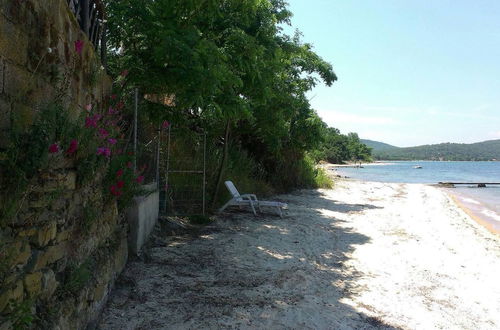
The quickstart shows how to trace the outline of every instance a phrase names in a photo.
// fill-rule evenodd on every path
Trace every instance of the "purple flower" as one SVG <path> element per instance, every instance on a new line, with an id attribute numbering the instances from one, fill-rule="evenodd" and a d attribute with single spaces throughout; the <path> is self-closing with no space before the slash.
<path id="1" fill-rule="evenodd" d="M 85 120 L 85 126 L 86 128 L 95 127 L 93 128 L 97 127 L 97 123 L 96 116 L 92 116 L 94 117 L 87 117 Z"/>
<path id="2" fill-rule="evenodd" d="M 111 150 L 109 148 L 105 147 L 98 147 L 97 150 L 97 155 L 103 155 L 107 157 L 110 157 L 111 155 Z"/>
<path id="3" fill-rule="evenodd" d="M 164 121 L 162 124 L 162 128 L 165 129 L 169 127 L 170 125 L 171 124 L 167 121 Z"/>
<path id="4" fill-rule="evenodd" d="M 70 155 L 76 152 L 78 148 L 78 141 L 74 139 L 70 142 L 70 145 L 67 151 L 65 152 L 69 155 Z"/>
<path id="5" fill-rule="evenodd" d="M 81 54 L 83 49 L 84 43 L 82 40 L 76 40 L 74 44 L 75 46 L 75 51 L 79 54 Z"/>
<path id="6" fill-rule="evenodd" d="M 117 143 L 117 140 L 113 138 L 109 138 L 108 141 L 109 144 L 114 145 Z"/>
<path id="7" fill-rule="evenodd" d="M 53 144 L 49 146 L 49 152 L 51 153 L 55 153 L 59 152 L 60 149 L 58 144 L 57 143 L 53 143 Z"/>
<path id="8" fill-rule="evenodd" d="M 110 133 L 106 130 L 102 128 L 99 129 L 99 134 L 102 139 L 105 139 L 109 134 Z"/>

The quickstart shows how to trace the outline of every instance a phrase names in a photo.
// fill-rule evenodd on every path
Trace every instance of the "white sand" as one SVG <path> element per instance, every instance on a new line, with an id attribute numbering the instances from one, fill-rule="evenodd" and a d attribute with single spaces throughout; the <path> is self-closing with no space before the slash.
<path id="1" fill-rule="evenodd" d="M 253 329 L 361 329 L 384 328 L 423 329 L 500 329 L 500 238 L 475 223 L 440 190 L 422 185 L 373 183 L 341 181 L 334 190 L 304 191 L 276 198 L 289 204 L 288 216 L 283 219 L 271 215 L 255 217 L 247 213 L 230 213 L 199 233 L 173 237 L 158 235 L 145 261 L 130 262 L 103 315 L 101 329 L 211 329 L 230 328 Z"/>

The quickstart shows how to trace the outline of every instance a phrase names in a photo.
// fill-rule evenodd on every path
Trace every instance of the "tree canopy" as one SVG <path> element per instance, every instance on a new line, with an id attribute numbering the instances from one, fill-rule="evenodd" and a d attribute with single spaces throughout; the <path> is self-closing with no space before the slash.
<path id="1" fill-rule="evenodd" d="M 272 179 L 280 170 L 297 171 L 294 164 L 303 160 L 306 151 L 317 148 L 325 137 L 325 125 L 310 106 L 306 93 L 320 82 L 329 86 L 337 80 L 331 64 L 324 60 L 314 52 L 311 45 L 303 42 L 298 32 L 291 36 L 284 33 L 282 27 L 290 22 L 292 14 L 283 0 L 122 0 L 107 2 L 109 34 L 109 53 L 111 70 L 116 76 L 123 70 L 129 71 L 123 88 L 136 87 L 144 94 L 168 95 L 173 101 L 159 112 L 158 118 L 175 121 L 177 125 L 198 126 L 215 136 L 221 136 L 225 147 L 242 150 L 264 169 L 265 176 Z M 289 181 L 285 186 L 291 187 L 295 184 Z"/>

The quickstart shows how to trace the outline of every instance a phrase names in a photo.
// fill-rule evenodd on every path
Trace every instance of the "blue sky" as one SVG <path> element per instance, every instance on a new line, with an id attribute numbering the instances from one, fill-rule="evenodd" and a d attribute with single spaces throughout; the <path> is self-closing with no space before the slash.
<path id="1" fill-rule="evenodd" d="M 303 41 L 313 44 L 316 52 L 333 65 L 339 80 L 330 88 L 319 85 L 310 94 L 312 106 L 329 125 L 340 129 L 343 133 L 356 132 L 363 138 L 381 141 L 399 146 L 408 146 L 446 142 L 470 143 L 500 138 L 500 0 L 288 0 L 290 9 L 294 14 L 292 25 L 303 33 Z"/>

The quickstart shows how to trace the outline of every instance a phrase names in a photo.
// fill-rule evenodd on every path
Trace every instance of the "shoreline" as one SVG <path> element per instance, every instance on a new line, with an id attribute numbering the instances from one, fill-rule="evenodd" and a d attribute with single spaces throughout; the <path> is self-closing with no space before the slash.
<path id="1" fill-rule="evenodd" d="M 474 210 L 472 206 L 468 206 L 465 202 L 460 201 L 461 198 L 465 198 L 468 196 L 453 192 L 448 189 L 441 187 L 431 183 L 414 183 L 392 182 L 372 181 L 346 176 L 346 173 L 338 172 L 336 168 L 349 167 L 353 167 L 350 165 L 344 166 L 337 164 L 323 164 L 322 167 L 334 181 L 345 180 L 349 180 L 370 183 L 406 184 L 411 185 L 423 185 L 431 187 L 441 191 L 447 195 L 454 203 L 461 210 L 473 221 L 482 226 L 495 235 L 500 236 L 500 222 L 496 227 L 494 223 L 498 222 L 477 210 Z M 482 204 L 483 210 L 494 212 L 495 211 L 483 205 Z M 382 162 L 376 165 L 390 165 L 390 163 L 382 163 Z"/>
<path id="2" fill-rule="evenodd" d="M 490 221 L 487 216 L 479 214 L 480 211 L 474 210 L 472 206 L 468 206 L 463 202 L 459 199 L 464 197 L 459 194 L 457 194 L 443 189 L 443 190 L 461 210 L 465 212 L 471 219 L 487 229 L 492 233 L 496 235 L 500 236 L 500 229 L 495 228 L 494 224 L 491 222 L 496 221 L 492 219 Z M 487 208 L 483 206 L 483 209 L 491 210 Z"/>

